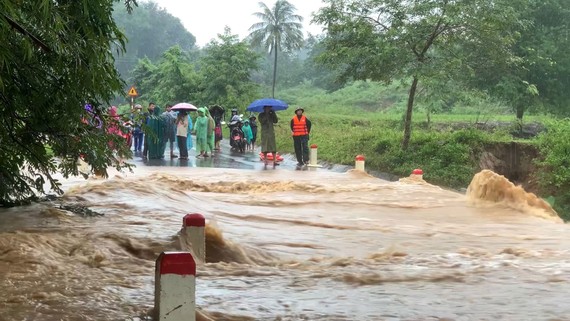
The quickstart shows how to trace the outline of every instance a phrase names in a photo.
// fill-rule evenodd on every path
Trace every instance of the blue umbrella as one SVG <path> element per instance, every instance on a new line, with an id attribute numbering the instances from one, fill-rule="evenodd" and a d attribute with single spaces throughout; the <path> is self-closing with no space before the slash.
<path id="1" fill-rule="evenodd" d="M 274 111 L 285 110 L 288 108 L 288 105 L 284 102 L 280 100 L 271 98 L 263 98 L 265 99 L 260 99 L 255 101 L 252 103 L 247 107 L 247 111 L 256 112 L 263 112 L 263 108 L 266 106 L 271 106 Z"/>

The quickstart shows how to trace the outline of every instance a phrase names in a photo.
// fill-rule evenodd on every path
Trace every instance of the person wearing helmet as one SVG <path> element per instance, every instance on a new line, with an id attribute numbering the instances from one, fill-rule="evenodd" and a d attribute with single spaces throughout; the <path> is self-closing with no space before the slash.
<path id="1" fill-rule="evenodd" d="M 309 160 L 309 151 L 308 146 L 309 136 L 311 129 L 311 123 L 309 119 L 304 115 L 303 116 L 304 110 L 301 106 L 295 110 L 295 115 L 292 119 L 290 123 L 291 130 L 294 142 L 294 146 L 296 157 L 298 162 L 297 166 L 304 166 L 308 164 Z"/>
<path id="2" fill-rule="evenodd" d="M 240 116 L 238 114 L 238 109 L 235 108 L 231 110 L 231 114 L 230 123 L 240 121 L 242 121 Z"/>

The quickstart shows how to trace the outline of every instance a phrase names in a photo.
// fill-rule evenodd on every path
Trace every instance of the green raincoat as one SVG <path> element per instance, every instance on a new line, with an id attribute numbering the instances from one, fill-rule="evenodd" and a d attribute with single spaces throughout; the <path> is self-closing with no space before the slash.
<path id="1" fill-rule="evenodd" d="M 205 114 L 208 119 L 208 127 L 207 142 L 209 150 L 207 151 L 213 151 L 215 146 L 215 122 L 209 111 L 210 110 L 206 107 L 201 107 L 205 110 Z"/>
<path id="2" fill-rule="evenodd" d="M 244 136 L 247 141 L 248 144 L 251 144 L 253 137 L 252 128 L 251 130 L 250 124 L 248 120 L 245 120 L 244 124 L 242 127 L 242 131 L 244 132 Z"/>
<path id="3" fill-rule="evenodd" d="M 274 124 L 278 122 L 278 119 L 274 111 L 270 111 L 269 113 L 264 112 L 260 113 L 258 119 L 261 126 L 261 151 L 265 153 L 266 152 L 277 152 L 274 125 Z"/>
<path id="4" fill-rule="evenodd" d="M 208 119 L 205 109 L 202 107 L 198 109 L 198 116 L 195 123 L 196 143 L 196 151 L 198 154 L 202 152 L 207 152 L 209 147 L 208 146 Z"/>
<path id="5" fill-rule="evenodd" d="M 152 130 L 152 134 L 149 135 L 148 144 L 148 159 L 160 159 L 164 158 L 164 153 L 166 148 L 165 131 L 166 125 L 163 118 L 161 116 L 161 112 L 159 107 L 155 107 L 153 113 L 153 117 L 149 118 L 148 127 Z"/>

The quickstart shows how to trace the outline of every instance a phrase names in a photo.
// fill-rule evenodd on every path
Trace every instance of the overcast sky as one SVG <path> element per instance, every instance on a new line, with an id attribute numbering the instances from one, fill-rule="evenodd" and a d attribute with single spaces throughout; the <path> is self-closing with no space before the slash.
<path id="1" fill-rule="evenodd" d="M 199 1 L 193 0 L 154 0 L 160 7 L 164 8 L 171 14 L 180 19 L 185 28 L 195 36 L 197 45 L 201 47 L 208 43 L 211 39 L 216 37 L 223 32 L 226 25 L 230 27 L 233 34 L 238 34 L 242 39 L 249 34 L 248 30 L 250 26 L 259 20 L 251 14 L 260 11 L 259 0 L 203 0 Z M 289 0 L 297 9 L 297 14 L 301 15 L 304 19 L 304 23 L 305 36 L 309 32 L 313 34 L 318 34 L 322 33 L 321 27 L 310 23 L 312 19 L 311 14 L 319 9 L 323 5 L 322 0 Z M 262 1 L 272 8 L 275 2 L 274 0 Z"/>

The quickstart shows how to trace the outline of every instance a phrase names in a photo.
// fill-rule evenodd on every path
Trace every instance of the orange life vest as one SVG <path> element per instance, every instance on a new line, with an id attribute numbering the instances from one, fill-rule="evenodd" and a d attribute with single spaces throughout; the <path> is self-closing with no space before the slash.
<path id="1" fill-rule="evenodd" d="M 296 115 L 293 118 L 293 136 L 300 136 L 309 135 L 308 131 L 306 117 L 303 115 L 300 120 Z"/>

